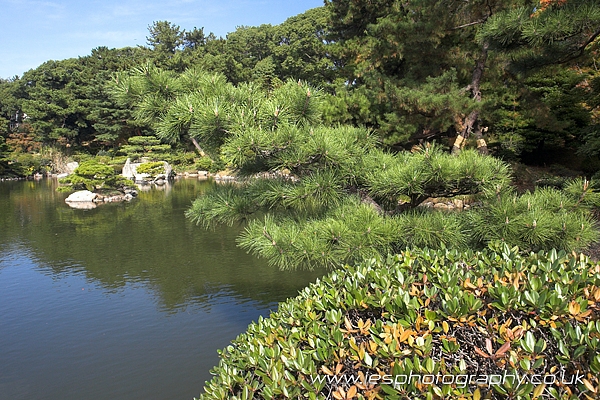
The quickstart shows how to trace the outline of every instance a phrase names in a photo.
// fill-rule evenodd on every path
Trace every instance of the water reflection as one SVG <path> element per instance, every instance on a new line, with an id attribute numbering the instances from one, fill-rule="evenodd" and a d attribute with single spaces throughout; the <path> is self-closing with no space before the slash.
<path id="1" fill-rule="evenodd" d="M 209 369 L 219 361 L 216 350 L 224 347 L 253 320 L 275 308 L 277 302 L 293 295 L 323 272 L 282 272 L 234 247 L 238 229 L 225 228 L 210 232 L 196 227 L 183 216 L 190 202 L 211 183 L 185 179 L 175 183 L 171 189 L 142 192 L 131 203 L 110 203 L 88 210 L 71 209 L 63 202 L 66 195 L 55 191 L 54 180 L 0 183 L 0 308 L 2 315 L 0 326 L 0 400 L 36 399 L 40 400 L 162 399 L 178 398 L 189 399 L 200 394 L 204 381 L 210 379 Z"/>
<path id="2" fill-rule="evenodd" d="M 65 195 L 54 191 L 55 182 L 50 179 L 38 182 L 9 182 L 0 186 L 0 223 L 2 227 L 0 242 L 11 242 L 18 238 L 29 247 L 44 266 L 42 273 L 61 274 L 82 273 L 108 290 L 113 290 L 132 282 L 144 282 L 156 292 L 164 309 L 180 309 L 190 302 L 202 302 L 218 293 L 254 300 L 266 305 L 293 295 L 323 272 L 282 272 L 234 247 L 239 228 L 223 228 L 213 231 L 206 231 L 194 225 L 183 216 L 193 199 L 212 183 L 193 180 L 182 180 L 162 189 L 140 192 L 138 198 L 130 202 L 103 204 L 95 209 L 79 210 L 69 208 L 63 201 Z"/>

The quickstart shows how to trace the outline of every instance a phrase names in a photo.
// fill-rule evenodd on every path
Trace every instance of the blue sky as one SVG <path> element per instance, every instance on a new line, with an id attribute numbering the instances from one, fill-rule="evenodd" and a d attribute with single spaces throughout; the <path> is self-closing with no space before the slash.
<path id="1" fill-rule="evenodd" d="M 149 27 L 154 21 L 167 20 L 187 30 L 204 27 L 205 33 L 213 32 L 219 37 L 235 30 L 237 26 L 256 26 L 262 24 L 278 24 L 293 16 L 315 7 L 323 6 L 323 0 L 278 1 L 272 0 L 0 0 L 0 78 L 9 78 L 36 67 L 48 60 L 57 60 L 88 55 L 92 49 L 101 46 L 112 48 L 145 45 Z"/>

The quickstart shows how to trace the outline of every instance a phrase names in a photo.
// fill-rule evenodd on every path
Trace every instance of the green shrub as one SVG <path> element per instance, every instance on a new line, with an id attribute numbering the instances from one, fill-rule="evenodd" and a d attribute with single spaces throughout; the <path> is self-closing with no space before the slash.
<path id="1" fill-rule="evenodd" d="M 439 250 L 408 250 L 383 262 L 372 261 L 335 271 L 300 292 L 299 296 L 280 304 L 279 309 L 268 318 L 260 318 L 220 353 L 221 361 L 212 371 L 213 379 L 207 383 L 200 399 L 269 399 L 274 398 L 357 399 L 588 399 L 597 398 L 600 389 L 600 265 L 591 263 L 588 258 L 554 251 L 522 256 L 517 249 L 499 245 L 482 252 Z M 477 377 L 469 383 L 464 376 Z"/>
<path id="2" fill-rule="evenodd" d="M 62 191 L 73 190 L 81 190 L 85 189 L 91 191 L 107 189 L 109 190 L 116 189 L 131 183 L 130 181 L 118 174 L 114 167 L 99 162 L 95 159 L 90 159 L 83 162 L 74 170 L 73 174 L 59 180 L 60 183 L 68 185 L 60 190 Z"/>
<path id="3" fill-rule="evenodd" d="M 11 169 L 18 175 L 23 176 L 30 176 L 37 173 L 45 172 L 44 164 L 42 158 L 38 155 L 27 153 L 16 153 L 9 159 L 12 159 Z"/>
<path id="4" fill-rule="evenodd" d="M 154 136 L 133 136 L 128 139 L 128 143 L 131 145 L 149 146 L 158 145 L 160 144 L 160 139 Z"/>
<path id="5" fill-rule="evenodd" d="M 182 172 L 190 169 L 194 164 L 197 155 L 191 152 L 181 151 L 183 150 L 178 150 L 173 152 L 167 153 L 164 154 L 161 159 L 167 162 L 172 166 L 174 170 L 178 172 Z"/>
<path id="6" fill-rule="evenodd" d="M 148 158 L 154 161 L 165 159 L 166 153 L 170 152 L 172 148 L 170 144 L 161 144 L 161 141 L 156 136 L 152 135 L 146 136 L 142 135 L 140 136 L 134 136 L 129 138 L 127 144 L 121 146 L 118 152 L 127 156 L 135 160 L 143 157 Z"/>
<path id="7" fill-rule="evenodd" d="M 201 157 L 195 164 L 195 168 L 198 170 L 210 171 L 214 163 L 213 162 L 209 157 Z"/>
<path id="8" fill-rule="evenodd" d="M 164 162 L 160 161 L 156 162 L 152 162 L 144 163 L 138 166 L 136 171 L 140 174 L 148 174 L 153 177 L 154 177 L 160 174 L 164 174 L 165 172 Z"/>

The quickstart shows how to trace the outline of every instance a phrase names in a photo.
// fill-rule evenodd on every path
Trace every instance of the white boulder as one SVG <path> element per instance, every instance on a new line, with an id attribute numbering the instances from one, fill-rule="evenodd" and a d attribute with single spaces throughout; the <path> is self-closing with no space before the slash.
<path id="1" fill-rule="evenodd" d="M 70 202 L 93 202 L 96 197 L 98 196 L 97 194 L 87 190 L 81 190 L 83 191 L 78 191 L 71 194 L 65 199 L 65 202 L 69 203 Z"/>

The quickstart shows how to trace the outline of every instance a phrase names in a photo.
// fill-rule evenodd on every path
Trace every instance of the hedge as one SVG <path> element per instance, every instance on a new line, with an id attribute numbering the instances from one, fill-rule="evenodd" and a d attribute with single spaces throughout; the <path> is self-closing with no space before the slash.
<path id="1" fill-rule="evenodd" d="M 267 318 L 260 318 L 220 353 L 221 359 L 200 399 L 475 399 L 591 399 L 600 397 L 600 264 L 592 263 L 586 256 L 554 251 L 520 255 L 518 249 L 498 244 L 482 252 L 447 250 L 407 250 L 384 261 L 371 261 L 337 270 L 301 291 L 297 297 L 280 304 L 279 309 Z"/>

